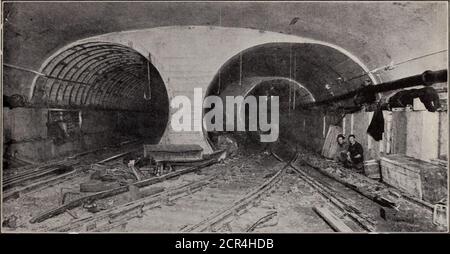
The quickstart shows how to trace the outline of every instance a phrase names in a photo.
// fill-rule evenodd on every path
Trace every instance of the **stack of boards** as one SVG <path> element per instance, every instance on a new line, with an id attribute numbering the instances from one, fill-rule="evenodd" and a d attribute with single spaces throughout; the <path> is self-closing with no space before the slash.
<path id="1" fill-rule="evenodd" d="M 325 158 L 333 159 L 336 153 L 337 149 L 337 143 L 336 139 L 339 134 L 342 134 L 342 128 L 339 126 L 330 125 L 328 131 L 323 147 L 321 152 L 322 156 L 327 157 Z"/>

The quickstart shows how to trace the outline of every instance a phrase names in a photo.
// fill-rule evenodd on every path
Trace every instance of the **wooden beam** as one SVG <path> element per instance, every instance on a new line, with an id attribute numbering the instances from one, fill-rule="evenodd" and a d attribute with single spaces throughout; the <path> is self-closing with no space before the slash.
<path id="1" fill-rule="evenodd" d="M 313 207 L 313 210 L 322 218 L 337 232 L 346 232 L 344 233 L 354 232 L 351 228 L 346 225 L 342 220 L 330 211 L 328 209 L 319 207 Z"/>

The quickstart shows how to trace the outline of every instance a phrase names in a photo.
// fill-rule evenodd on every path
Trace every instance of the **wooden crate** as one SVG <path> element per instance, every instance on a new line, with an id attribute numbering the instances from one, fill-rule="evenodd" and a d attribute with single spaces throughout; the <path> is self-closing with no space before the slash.
<path id="1" fill-rule="evenodd" d="M 417 198 L 422 199 L 423 194 L 422 191 L 422 184 L 420 174 L 420 169 L 417 167 L 409 165 L 408 159 L 403 158 L 407 156 L 394 155 L 382 157 L 380 162 L 381 166 L 382 177 L 382 181 L 403 191 Z"/>
<path id="2" fill-rule="evenodd" d="M 174 144 L 170 145 L 144 145 L 144 156 L 149 156 L 153 157 L 157 161 L 182 161 L 197 160 L 202 159 L 202 155 L 203 151 L 202 147 L 198 145 L 182 144 Z"/>
<path id="3" fill-rule="evenodd" d="M 375 160 L 369 160 L 364 162 L 364 174 L 368 177 L 374 179 L 381 179 L 381 173 L 379 161 Z"/>
<path id="4" fill-rule="evenodd" d="M 380 163 L 381 167 L 382 181 L 403 191 L 413 196 L 428 202 L 434 203 L 447 196 L 447 177 L 446 168 L 437 166 L 425 161 L 423 161 L 403 155 L 395 154 L 381 157 Z"/>

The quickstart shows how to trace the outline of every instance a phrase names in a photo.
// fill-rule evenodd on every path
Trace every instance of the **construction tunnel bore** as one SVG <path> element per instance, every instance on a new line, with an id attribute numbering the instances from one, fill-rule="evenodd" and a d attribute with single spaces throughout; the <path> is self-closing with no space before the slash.
<path id="1" fill-rule="evenodd" d="M 448 181 L 447 48 L 447 9 L 444 3 L 340 3 L 330 2 L 246 3 L 78 2 L 4 2 L 2 179 L 2 232 L 365 232 L 447 232 Z"/>

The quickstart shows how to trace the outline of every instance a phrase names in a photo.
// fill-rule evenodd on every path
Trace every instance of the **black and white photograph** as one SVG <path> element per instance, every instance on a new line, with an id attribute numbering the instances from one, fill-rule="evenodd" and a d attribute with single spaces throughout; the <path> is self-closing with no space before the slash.
<path id="1" fill-rule="evenodd" d="M 1 233 L 169 233 L 173 234 L 224 233 L 268 234 L 255 245 L 271 248 L 270 233 L 335 234 L 410 233 L 448 233 L 448 2 L 444 1 L 59 1 L 2 1 L 1 24 L 2 155 L 1 174 Z M 212 245 L 192 246 L 182 238 L 174 247 L 206 249 Z M 240 246 L 244 242 L 232 242 L 233 247 Z"/>

